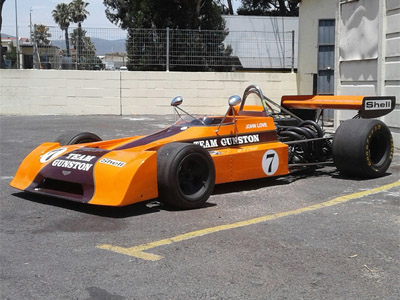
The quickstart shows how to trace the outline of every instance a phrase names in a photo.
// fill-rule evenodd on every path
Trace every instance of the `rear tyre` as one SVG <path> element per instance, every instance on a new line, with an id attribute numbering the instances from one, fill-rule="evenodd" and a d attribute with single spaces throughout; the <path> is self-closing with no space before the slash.
<path id="1" fill-rule="evenodd" d="M 213 161 L 207 150 L 197 145 L 182 143 L 172 143 L 164 146 L 158 151 L 157 156 L 158 181 L 159 197 L 162 202 L 168 205 L 183 209 L 192 209 L 200 207 L 207 201 L 213 190 L 215 182 L 215 169 Z"/>
<path id="2" fill-rule="evenodd" d="M 353 119 L 346 121 L 340 125 L 335 134 L 333 141 L 333 146 L 332 151 L 334 162 L 337 168 L 342 174 L 352 176 L 364 178 L 374 178 L 384 175 L 391 163 L 394 149 L 392 136 L 389 129 L 382 121 L 374 119 Z"/>
<path id="3" fill-rule="evenodd" d="M 101 141 L 102 140 L 100 137 L 93 133 L 87 132 L 66 132 L 58 137 L 55 141 L 55 142 L 59 142 L 61 146 L 68 145 L 80 144 L 85 143 Z"/>

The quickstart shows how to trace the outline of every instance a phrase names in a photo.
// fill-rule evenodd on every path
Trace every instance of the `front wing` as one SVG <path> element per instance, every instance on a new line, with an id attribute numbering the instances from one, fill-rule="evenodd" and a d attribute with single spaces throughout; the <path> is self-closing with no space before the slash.
<path id="1" fill-rule="evenodd" d="M 86 203 L 111 206 L 122 206 L 158 197 L 157 182 L 157 157 L 155 151 L 146 151 L 136 152 L 129 150 L 112 151 L 95 148 L 86 148 L 79 145 L 60 148 L 58 143 L 45 143 L 38 147 L 27 156 L 21 164 L 15 176 L 10 185 L 15 188 L 34 193 L 53 196 L 69 200 Z"/>

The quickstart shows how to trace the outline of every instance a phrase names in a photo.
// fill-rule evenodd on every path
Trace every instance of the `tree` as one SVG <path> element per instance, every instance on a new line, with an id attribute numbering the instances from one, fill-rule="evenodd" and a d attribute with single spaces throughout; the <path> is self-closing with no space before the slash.
<path id="1" fill-rule="evenodd" d="M 69 37 L 68 30 L 71 20 L 71 16 L 70 9 L 69 5 L 64 3 L 59 3 L 61 4 L 57 4 L 55 8 L 52 12 L 52 16 L 54 20 L 65 33 L 65 38 L 67 55 L 69 58 L 70 54 Z"/>
<path id="2" fill-rule="evenodd" d="M 2 11 L 3 5 L 5 2 L 5 0 L 0 0 L 0 31 L 1 33 L 2 23 Z"/>
<path id="3" fill-rule="evenodd" d="M 51 37 L 51 33 L 49 33 L 49 28 L 46 26 L 42 24 L 35 24 L 34 27 L 34 31 L 32 34 L 31 38 L 38 47 L 41 46 L 49 46 L 51 43 L 50 39 Z"/>
<path id="4" fill-rule="evenodd" d="M 83 50 L 82 54 L 89 52 L 91 52 L 95 53 L 96 51 L 96 49 L 92 41 L 91 42 L 91 38 L 86 36 L 87 31 L 83 29 L 82 28 L 81 33 L 82 49 Z M 79 40 L 79 36 L 78 29 L 74 29 L 70 35 L 71 37 L 71 42 L 75 50 L 76 48 L 77 50 Z"/>
<path id="5" fill-rule="evenodd" d="M 4 59 L 3 54 L 2 39 L 1 35 L 2 29 L 2 12 L 3 5 L 5 1 L 6 0 L 0 0 L 0 68 L 4 68 Z"/>
<path id="6" fill-rule="evenodd" d="M 102 68 L 102 63 L 100 59 L 96 55 L 96 50 L 95 46 L 91 40 L 91 38 L 86 36 L 86 30 L 82 29 L 80 34 L 81 48 L 82 52 L 79 58 L 80 59 L 79 63 L 81 64 L 81 69 L 91 70 L 96 68 L 96 64 L 100 68 Z M 73 30 L 71 34 L 71 42 L 75 49 L 77 49 L 79 38 L 78 36 L 79 34 L 78 28 Z"/>
<path id="7" fill-rule="evenodd" d="M 231 0 L 227 0 L 228 4 L 229 13 L 230 15 L 234 15 L 233 6 L 232 5 L 232 1 Z"/>
<path id="8" fill-rule="evenodd" d="M 169 27 L 173 29 L 192 29 L 215 30 L 222 30 L 226 27 L 223 19 L 222 19 L 219 1 L 207 0 L 196 0 L 192 1 L 182 0 L 129 0 L 125 1 L 115 0 L 104 0 L 103 2 L 106 7 L 106 16 L 113 24 L 120 25 L 123 29 L 132 28 L 164 28 Z"/>
<path id="9" fill-rule="evenodd" d="M 242 0 L 242 7 L 241 5 L 236 12 L 240 15 L 250 15 L 273 16 L 298 16 L 299 12 L 299 6 L 300 0 Z"/>
<path id="10" fill-rule="evenodd" d="M 17 53 L 16 48 L 11 42 L 10 46 L 9 51 L 5 53 L 5 56 L 6 60 L 10 60 L 11 62 L 11 68 L 16 68 L 17 66 Z"/>
<path id="11" fill-rule="evenodd" d="M 168 27 L 173 31 L 179 29 L 194 29 L 199 31 L 210 30 L 217 30 L 220 32 L 215 34 L 213 42 L 221 47 L 210 46 L 200 34 L 190 37 L 190 41 L 186 47 L 174 43 L 174 39 L 170 39 L 170 48 L 178 49 L 178 56 L 182 59 L 188 55 L 187 52 L 191 51 L 197 57 L 204 57 L 205 53 L 209 54 L 213 51 L 230 55 L 230 51 L 224 53 L 225 47 L 222 43 L 228 33 L 225 29 L 225 22 L 221 15 L 221 6 L 220 1 L 206 0 L 134 0 L 121 1 L 119 0 L 104 0 L 107 18 L 113 23 L 118 25 L 124 29 L 128 29 L 127 49 L 128 55 L 128 67 L 130 70 L 137 69 L 143 69 L 148 70 L 160 68 L 160 66 L 156 67 L 148 66 L 152 63 L 146 58 L 152 56 L 160 60 L 164 58 L 165 50 L 165 43 L 159 42 L 166 39 L 165 34 L 163 30 Z M 147 29 L 143 34 L 140 29 Z M 157 53 L 162 53 L 161 56 Z"/>
<path id="12" fill-rule="evenodd" d="M 89 13 L 86 9 L 86 8 L 89 4 L 89 3 L 82 0 L 73 0 L 69 5 L 69 7 L 71 18 L 74 23 L 78 23 L 78 27 L 81 27 L 81 23 L 85 20 L 89 14 Z"/>
<path id="13" fill-rule="evenodd" d="M 74 23 L 78 23 L 78 37 L 77 54 L 78 64 L 80 61 L 80 56 L 82 52 L 82 27 L 81 23 L 86 19 L 89 14 L 89 13 L 86 9 L 86 7 L 90 4 L 82 0 L 73 0 L 69 5 L 70 15 L 71 13 L 71 18 Z"/>

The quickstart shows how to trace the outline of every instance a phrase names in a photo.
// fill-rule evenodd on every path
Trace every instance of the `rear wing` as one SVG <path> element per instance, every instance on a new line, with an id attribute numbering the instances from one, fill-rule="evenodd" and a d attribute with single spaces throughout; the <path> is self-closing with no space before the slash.
<path id="1" fill-rule="evenodd" d="M 282 96 L 281 105 L 285 108 L 290 110 L 299 109 L 309 109 L 313 110 L 318 109 L 335 109 L 358 110 L 361 118 L 375 118 L 383 116 L 391 112 L 395 108 L 396 100 L 395 96 L 351 96 L 339 95 L 335 96 L 329 95 L 302 95 L 298 96 Z"/>

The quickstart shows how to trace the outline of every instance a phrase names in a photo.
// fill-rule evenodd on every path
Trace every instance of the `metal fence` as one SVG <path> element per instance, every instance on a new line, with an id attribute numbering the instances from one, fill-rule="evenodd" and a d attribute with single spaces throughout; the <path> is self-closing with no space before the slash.
<path id="1" fill-rule="evenodd" d="M 68 42 L 65 32 L 58 27 L 45 27 L 34 26 L 31 39 L 21 42 L 19 51 L 23 68 L 62 69 L 116 70 L 120 69 L 139 70 L 150 70 L 231 71 L 243 69 L 293 69 L 297 67 L 297 60 L 295 51 L 297 44 L 295 32 L 227 31 L 217 31 L 161 29 L 130 29 L 126 30 L 114 29 L 84 28 L 68 28 Z"/>

